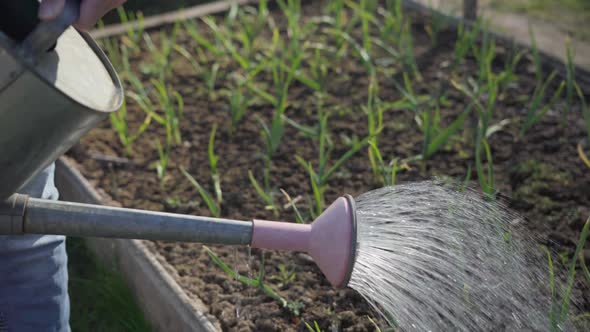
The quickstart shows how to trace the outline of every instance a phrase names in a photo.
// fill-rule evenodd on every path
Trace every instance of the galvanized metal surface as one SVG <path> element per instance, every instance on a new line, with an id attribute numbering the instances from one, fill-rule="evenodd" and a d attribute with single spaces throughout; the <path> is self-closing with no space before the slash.
<path id="1" fill-rule="evenodd" d="M 27 196 L 15 194 L 5 201 L 0 202 L 0 235 L 18 235 L 23 234 L 23 225 L 25 210 L 26 208 Z"/>
<path id="2" fill-rule="evenodd" d="M 60 38 L 55 51 L 49 52 L 39 59 L 36 67 L 31 67 L 19 57 L 14 44 L 7 42 L 7 37 L 0 32 L 0 54 L 2 70 L 0 97 L 0 175 L 0 201 L 5 199 L 20 188 L 36 174 L 54 161 L 72 146 L 85 134 L 113 111 L 118 109 L 122 101 L 122 89 L 116 73 L 105 56 L 91 38 L 70 28 Z"/>
<path id="3" fill-rule="evenodd" d="M 50 234 L 85 237 L 104 237 L 171 241 L 194 242 L 210 244 L 245 245 L 250 244 L 252 233 L 252 222 L 148 211 L 89 204 L 56 201 L 33 198 L 29 198 L 26 207 L 23 230 L 26 234 Z"/>

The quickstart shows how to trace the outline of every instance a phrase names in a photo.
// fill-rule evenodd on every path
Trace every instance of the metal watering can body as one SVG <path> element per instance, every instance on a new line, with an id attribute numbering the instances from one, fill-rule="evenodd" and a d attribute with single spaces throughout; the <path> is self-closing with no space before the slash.
<path id="1" fill-rule="evenodd" d="M 0 21 L 0 199 L 5 199 L 18 190 L 37 174 L 73 146 L 86 133 L 112 112 L 118 110 L 123 100 L 122 88 L 116 73 L 108 59 L 89 35 L 77 31 L 70 25 L 78 19 L 79 1 L 67 0 L 64 12 L 55 20 L 48 22 L 36 21 L 37 0 L 18 0 L 1 6 L 18 7 L 20 2 L 24 6 L 17 9 L 10 21 L 3 17 Z M 7 8 L 0 8 L 4 16 L 9 15 Z M 18 22 L 24 14 L 29 15 L 23 22 Z M 35 15 L 32 21 L 30 15 Z"/>

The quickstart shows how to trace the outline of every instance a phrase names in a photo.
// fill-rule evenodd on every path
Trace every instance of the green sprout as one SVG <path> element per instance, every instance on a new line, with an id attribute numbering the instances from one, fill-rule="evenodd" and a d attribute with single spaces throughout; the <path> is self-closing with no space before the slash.
<path id="1" fill-rule="evenodd" d="M 177 145 L 182 144 L 180 125 L 184 109 L 184 104 L 182 96 L 178 92 L 173 90 L 162 82 L 154 79 L 151 80 L 151 81 L 156 90 L 160 108 L 164 113 L 164 117 L 161 116 L 154 112 L 149 106 L 143 109 L 153 116 L 154 120 L 164 126 L 166 133 L 167 141 Z"/>
<path id="2" fill-rule="evenodd" d="M 314 325 L 313 326 L 306 322 L 305 321 L 305 325 L 309 332 L 323 332 L 323 330 L 322 330 L 317 322 L 318 321 L 314 321 Z"/>
<path id="3" fill-rule="evenodd" d="M 241 67 L 243 69 L 247 71 L 250 69 L 250 63 L 247 59 L 242 56 L 240 52 L 235 46 L 232 41 L 231 36 L 228 36 L 225 29 L 221 28 L 217 25 L 212 17 L 204 17 L 203 21 L 210 29 L 214 34 L 216 41 L 221 44 L 224 48 Z"/>
<path id="4" fill-rule="evenodd" d="M 228 276 L 248 286 L 258 288 L 264 294 L 279 302 L 284 309 L 286 309 L 295 316 L 299 316 L 304 305 L 300 302 L 294 301 L 289 301 L 283 297 L 276 291 L 264 282 L 265 275 L 264 266 L 264 255 L 262 259 L 262 264 L 257 280 L 240 275 L 221 260 L 210 248 L 203 246 L 203 247 L 215 264 L 223 270 Z"/>
<path id="5" fill-rule="evenodd" d="M 575 82 L 576 80 L 575 75 L 575 71 L 574 54 L 571 45 L 571 41 L 569 37 L 566 40 L 566 95 L 566 107 L 565 112 L 563 115 L 563 125 L 567 125 L 567 116 L 571 111 L 575 90 Z"/>
<path id="6" fill-rule="evenodd" d="M 156 138 L 155 143 L 159 158 L 158 162 L 156 165 L 157 176 L 160 181 L 160 186 L 163 187 L 165 182 L 167 169 L 169 162 L 170 155 L 171 151 L 171 147 L 170 143 L 167 139 L 165 147 L 162 147 L 160 140 Z"/>
<path id="7" fill-rule="evenodd" d="M 144 133 L 149 126 L 152 120 L 152 116 L 148 114 L 140 126 L 135 133 L 131 134 L 129 131 L 127 119 L 127 103 L 125 99 L 120 109 L 116 112 L 114 112 L 109 115 L 112 128 L 117 132 L 119 139 L 125 150 L 128 155 L 131 155 L 133 152 L 132 146 L 135 141 Z"/>
<path id="8" fill-rule="evenodd" d="M 499 88 L 497 78 L 493 75 L 486 74 L 487 82 L 482 86 L 477 84 L 471 89 L 452 80 L 451 82 L 454 87 L 461 92 L 471 100 L 470 106 L 474 104 L 478 119 L 475 130 L 475 154 L 476 170 L 482 190 L 490 197 L 495 197 L 495 191 L 494 186 L 495 182 L 492 155 L 491 149 L 488 142 L 488 138 L 495 132 L 499 130 L 506 122 L 501 123 L 495 126 L 491 125 Z M 480 97 L 483 93 L 488 96 L 485 104 L 480 103 Z M 485 157 L 487 162 L 487 168 L 483 167 L 482 153 Z"/>
<path id="9" fill-rule="evenodd" d="M 213 183 L 214 195 L 212 195 L 193 177 L 181 165 L 180 169 L 183 174 L 197 190 L 211 213 L 215 217 L 220 217 L 221 213 L 221 205 L 223 201 L 223 198 L 221 186 L 221 180 L 218 167 L 219 156 L 215 154 L 214 150 L 217 125 L 215 124 L 212 128 L 209 139 L 208 148 L 208 156 L 211 173 L 211 179 Z"/>
<path id="10" fill-rule="evenodd" d="M 472 46 L 473 52 L 478 64 L 478 84 L 481 85 L 485 84 L 485 82 L 496 81 L 496 80 L 492 71 L 492 64 L 496 54 L 495 47 L 495 40 L 492 38 L 490 38 L 488 30 L 486 26 L 483 30 L 482 37 L 481 45 L 479 48 L 475 42 Z"/>
<path id="11" fill-rule="evenodd" d="M 217 130 L 217 125 L 215 124 L 212 129 L 209 140 L 208 149 L 208 156 L 210 167 L 212 174 L 212 180 L 214 185 L 214 189 L 217 203 L 221 204 L 222 200 L 222 196 L 220 175 L 218 170 L 218 166 L 219 156 L 215 154 L 214 150 L 216 130 Z"/>
<path id="12" fill-rule="evenodd" d="M 159 49 L 155 44 L 149 34 L 144 34 L 143 37 L 144 41 L 151 56 L 152 62 L 142 64 L 141 69 L 144 74 L 151 75 L 162 81 L 170 75 L 172 68 L 172 64 L 170 60 L 172 54 L 175 49 L 177 38 L 179 31 L 180 24 L 178 21 L 174 26 L 169 36 L 163 31 L 161 31 L 159 37 L 160 45 Z"/>
<path id="13" fill-rule="evenodd" d="M 265 203 L 266 204 L 265 209 L 270 210 L 272 210 L 276 218 L 279 214 L 278 209 L 271 194 L 265 191 L 260 185 L 254 176 L 252 172 L 253 171 L 248 171 L 249 178 L 252 185 L 254 187 L 256 192 L 259 196 Z"/>
<path id="14" fill-rule="evenodd" d="M 454 59 L 452 67 L 454 72 L 463 61 L 469 52 L 469 51 L 473 49 L 476 42 L 481 29 L 482 23 L 480 20 L 477 20 L 471 29 L 465 27 L 464 23 L 462 22 L 458 25 L 457 36 L 458 36 L 456 41 L 454 55 Z"/>
<path id="15" fill-rule="evenodd" d="M 319 143 L 319 152 L 318 167 L 316 171 L 311 163 L 298 156 L 295 157 L 302 167 L 308 172 L 315 202 L 314 208 L 310 210 L 314 218 L 319 215 L 323 211 L 325 204 L 325 193 L 329 180 L 334 174 L 345 162 L 351 158 L 370 141 L 374 137 L 368 136 L 360 141 L 354 140 L 351 147 L 334 162 L 332 166 L 328 167 L 328 162 L 330 158 L 332 147 L 329 143 L 328 122 L 328 114 L 322 114 L 320 120 Z"/>
<path id="16" fill-rule="evenodd" d="M 203 48 L 211 53 L 214 57 L 218 57 L 222 55 L 220 49 L 213 44 L 205 37 L 200 33 L 198 28 L 194 20 L 185 20 L 184 23 L 184 29 L 188 34 L 198 45 L 195 49 L 197 53 L 201 55 L 203 61 L 206 57 L 202 54 L 201 48 Z"/>
<path id="17" fill-rule="evenodd" d="M 476 147 L 475 151 L 476 165 L 476 170 L 478 177 L 480 185 L 483 191 L 491 197 L 495 197 L 495 191 L 494 186 L 495 182 L 492 155 L 490 147 L 488 141 L 483 136 L 480 129 L 478 128 L 476 136 Z M 483 165 L 482 156 L 482 147 L 484 151 L 487 163 L 487 168 L 484 169 Z"/>
<path id="18" fill-rule="evenodd" d="M 501 88 L 501 94 L 503 95 L 507 90 L 509 85 L 514 82 L 518 80 L 518 76 L 516 73 L 516 69 L 518 65 L 522 59 L 522 57 L 526 54 L 524 50 L 520 51 L 515 54 L 514 51 L 514 46 L 513 49 L 510 53 L 510 58 L 505 61 L 504 70 L 500 73 L 498 75 L 497 79 L 499 84 Z"/>
<path id="19" fill-rule="evenodd" d="M 279 272 L 278 274 L 271 277 L 271 280 L 277 281 L 278 282 L 277 287 L 282 288 L 287 286 L 295 281 L 297 275 L 294 268 L 292 268 L 288 269 L 285 264 L 279 264 L 278 267 Z"/>
<path id="20" fill-rule="evenodd" d="M 428 107 L 426 110 L 419 113 L 416 119 L 424 135 L 424 141 L 422 154 L 421 156 L 422 160 L 426 160 L 430 158 L 447 143 L 450 138 L 463 128 L 464 123 L 473 108 L 471 104 L 445 128 L 442 128 L 440 122 L 440 111 L 439 104 L 436 103 L 435 107 Z"/>
<path id="21" fill-rule="evenodd" d="M 232 89 L 231 93 L 229 97 L 229 107 L 231 118 L 231 132 L 233 133 L 236 129 L 241 120 L 245 114 L 248 106 L 248 101 L 246 97 L 243 93 L 241 87 L 236 89 Z"/>
<path id="22" fill-rule="evenodd" d="M 370 147 L 368 151 L 369 157 L 370 162 L 375 174 L 379 178 L 381 183 L 385 186 L 394 186 L 396 183 L 396 177 L 398 172 L 402 170 L 411 170 L 407 163 L 403 162 L 400 164 L 398 158 L 395 158 L 390 161 L 389 164 L 386 164 L 378 147 L 371 142 L 369 142 Z"/>
<path id="23" fill-rule="evenodd" d="M 221 209 L 220 205 L 207 190 L 205 190 L 197 180 L 193 177 L 181 166 L 180 169 L 182 173 L 197 190 L 203 200 L 206 204 L 209 210 L 214 217 L 219 218 L 221 214 Z"/>
<path id="24" fill-rule="evenodd" d="M 542 85 L 536 88 L 531 99 L 520 133 L 522 138 L 526 135 L 527 131 L 543 117 L 560 97 L 565 86 L 565 82 L 562 82 L 559 87 L 554 93 L 549 102 L 543 106 L 541 105 L 545 96 L 546 91 L 556 76 L 557 72 L 553 71 L 547 78 Z"/>
<path id="25" fill-rule="evenodd" d="M 126 39 L 123 41 L 128 45 L 129 45 L 134 53 L 138 54 L 140 50 L 140 44 L 142 37 L 144 33 L 144 18 L 143 13 L 139 11 L 135 13 L 130 11 L 128 13 L 123 6 L 117 8 L 117 13 L 119 17 L 120 22 L 124 25 L 129 25 L 129 23 L 134 21 L 139 23 L 137 28 L 128 26 L 125 30 L 126 30 Z"/>
<path id="26" fill-rule="evenodd" d="M 262 127 L 261 134 L 264 140 L 266 149 L 265 158 L 265 163 L 264 182 L 266 189 L 270 188 L 270 175 L 272 159 L 279 147 L 284 134 L 285 126 L 284 114 L 286 110 L 287 106 L 288 91 L 293 79 L 293 73 L 298 66 L 300 59 L 295 60 L 291 65 L 291 70 L 286 70 L 282 67 L 279 58 L 273 61 L 272 71 L 276 97 L 272 97 L 274 111 L 270 128 L 260 117 L 258 120 Z M 253 91 L 259 93 L 259 91 Z"/>
<path id="27" fill-rule="evenodd" d="M 580 238 L 578 242 L 568 270 L 567 277 L 566 286 L 562 297 L 560 303 L 558 301 L 555 288 L 553 265 L 550 257 L 550 253 L 547 253 L 550 272 L 550 284 L 553 304 L 551 307 L 550 316 L 551 326 L 552 330 L 557 331 L 561 330 L 560 325 L 566 321 L 568 314 L 571 298 L 571 291 L 572 291 L 575 278 L 577 261 L 581 253 L 585 246 L 590 230 L 590 218 L 588 218 L 584 225 L 580 235 Z"/>
<path id="28" fill-rule="evenodd" d="M 207 90 L 209 98 L 213 100 L 217 98 L 215 87 L 217 80 L 220 65 L 216 62 L 211 65 L 200 65 L 198 61 L 192 56 L 190 52 L 180 45 L 176 45 L 174 49 L 186 59 L 188 60 L 195 73 L 195 74 L 199 76 L 201 80 L 205 82 L 205 86 Z"/>

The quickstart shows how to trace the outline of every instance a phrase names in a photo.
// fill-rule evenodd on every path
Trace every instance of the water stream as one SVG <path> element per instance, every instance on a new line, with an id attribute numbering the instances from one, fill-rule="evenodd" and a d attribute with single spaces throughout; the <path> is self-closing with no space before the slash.
<path id="1" fill-rule="evenodd" d="M 358 230 L 357 258 L 349 286 L 364 296 L 391 324 L 405 331 L 448 331 L 549 330 L 550 293 L 548 289 L 549 271 L 538 245 L 525 231 L 518 230 L 524 221 L 500 203 L 484 199 L 475 191 L 439 181 L 427 181 L 379 189 L 362 195 L 356 199 Z"/>

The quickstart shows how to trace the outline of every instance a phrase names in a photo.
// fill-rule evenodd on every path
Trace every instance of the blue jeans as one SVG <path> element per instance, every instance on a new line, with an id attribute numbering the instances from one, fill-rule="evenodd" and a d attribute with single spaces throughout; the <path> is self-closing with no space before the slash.
<path id="1" fill-rule="evenodd" d="M 69 322 L 69 299 L 67 291 L 68 280 L 67 257 L 64 236 L 46 235 L 24 235 L 22 236 L 0 236 L 0 331 L 20 332 L 37 331 L 47 331 L 66 332 L 70 331 Z M 54 167 L 53 163 L 19 192 L 34 197 L 58 200 L 58 192 L 54 185 Z"/>

